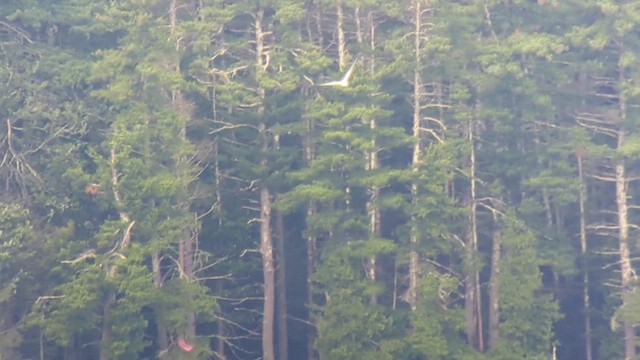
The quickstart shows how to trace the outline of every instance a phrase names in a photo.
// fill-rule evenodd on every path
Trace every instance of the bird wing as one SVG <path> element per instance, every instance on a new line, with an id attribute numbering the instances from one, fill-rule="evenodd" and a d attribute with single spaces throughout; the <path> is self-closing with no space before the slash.
<path id="1" fill-rule="evenodd" d="M 194 346 L 191 344 L 186 342 L 186 341 L 183 337 L 179 337 L 178 340 L 178 344 L 180 348 L 186 352 L 190 352 L 193 350 Z"/>
<path id="2" fill-rule="evenodd" d="M 341 80 L 335 81 L 326 82 L 321 84 L 318 84 L 318 86 L 343 86 L 345 87 L 349 85 L 349 82 L 350 78 L 359 59 L 360 58 L 356 58 Z"/>
<path id="3" fill-rule="evenodd" d="M 303 74 L 304 75 L 302 75 L 304 79 L 308 81 L 311 85 L 315 85 L 313 80 L 307 76 Z"/>
<path id="4" fill-rule="evenodd" d="M 356 58 L 346 73 L 341 81 L 347 83 L 349 80 L 359 59 L 357 58 Z"/>
<path id="5" fill-rule="evenodd" d="M 319 84 L 316 86 L 341 86 L 343 83 L 342 79 L 341 81 L 332 81 L 324 83 Z"/>

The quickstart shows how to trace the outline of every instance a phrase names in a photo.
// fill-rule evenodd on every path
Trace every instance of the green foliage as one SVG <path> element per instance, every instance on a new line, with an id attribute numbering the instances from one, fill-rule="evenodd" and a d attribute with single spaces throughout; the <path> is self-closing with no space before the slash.
<path id="1" fill-rule="evenodd" d="M 540 260 L 535 248 L 535 238 L 531 232 L 512 218 L 505 221 L 504 226 L 499 235 L 503 252 L 501 259 L 499 280 L 500 294 L 499 306 L 501 311 L 501 317 L 505 320 L 500 324 L 501 337 L 500 344 L 497 350 L 498 358 L 528 358 L 532 356 L 540 358 L 546 358 L 549 346 L 553 333 L 553 325 L 560 317 L 558 310 L 558 305 L 551 296 L 540 294 L 539 290 L 542 285 L 539 267 Z"/>
<path id="2" fill-rule="evenodd" d="M 196 315 L 196 349 L 192 354 L 170 347 L 166 356 L 173 359 L 212 358 L 216 336 L 226 339 L 227 358 L 257 357 L 263 276 L 257 255 L 259 188 L 270 189 L 275 210 L 286 212 L 282 235 L 272 222 L 274 240 L 286 243 L 275 264 L 286 271 L 287 315 L 315 322 L 315 345 L 323 359 L 548 359 L 552 342 L 560 344 L 558 359 L 578 357 L 569 346 L 585 332 L 573 319 L 592 316 L 593 340 L 604 359 L 622 358 L 620 322 L 640 320 L 637 295 L 621 300 L 619 288 L 603 286 L 618 278 L 618 259 L 602 255 L 618 247 L 614 165 L 624 165 L 630 224 L 639 223 L 635 200 L 638 192 L 640 71 L 638 31 L 640 9 L 634 1 L 399 1 L 357 0 L 304 2 L 289 0 L 249 1 L 178 1 L 6 0 L 0 8 L 0 314 L 0 358 L 62 358 L 98 358 L 102 349 L 115 359 L 156 358 L 160 351 L 157 324 L 172 338 L 185 332 L 188 317 Z M 482 353 L 466 339 L 465 279 L 477 274 L 483 305 L 491 275 L 491 247 L 494 234 L 501 243 L 498 280 L 500 321 L 498 348 Z M 337 59 L 358 62 L 348 87 L 319 87 L 318 82 L 341 77 Z M 407 301 L 409 266 L 415 254 L 419 264 L 419 306 L 412 310 Z M 289 358 L 302 358 L 303 337 L 294 324 L 290 326 Z M 574 310 L 582 295 L 583 275 L 590 275 L 591 309 Z M 582 219 L 588 229 L 586 254 L 581 254 L 578 238 Z M 586 214 L 577 211 L 581 184 L 586 187 Z M 639 248 L 632 228 L 629 255 L 635 259 Z M 477 235 L 477 251 L 469 261 L 472 235 Z M 579 158 L 585 174 L 582 184 L 577 179 Z M 314 291 L 313 304 L 303 295 L 310 285 Z M 193 253 L 184 254 L 187 241 L 193 240 Z M 478 310 L 486 325 L 488 308 Z M 569 332 L 554 334 L 554 325 Z M 338 23 L 346 38 L 339 39 Z"/>
<path id="3" fill-rule="evenodd" d="M 464 352 L 463 347 L 456 335 L 464 326 L 464 316 L 460 309 L 448 307 L 446 295 L 456 290 L 457 282 L 455 278 L 447 275 L 442 275 L 430 271 L 422 280 L 420 287 L 421 302 L 417 311 L 411 313 L 410 318 L 412 330 L 407 341 L 414 354 L 431 359 L 446 359 L 461 356 L 458 352 Z"/>
<path id="4" fill-rule="evenodd" d="M 15 262 L 25 261 L 31 255 L 26 247 L 28 239 L 31 235 L 32 229 L 27 219 L 28 211 L 17 204 L 6 203 L 2 203 L 0 207 L 0 244 L 0 271 L 6 274 L 7 271 L 15 271 Z"/>
<path id="5" fill-rule="evenodd" d="M 392 340 L 393 323 L 391 319 L 383 313 L 380 308 L 367 304 L 363 301 L 359 301 L 346 290 L 345 293 L 339 292 L 333 293 L 330 301 L 323 307 L 322 318 L 318 322 L 318 332 L 317 347 L 322 357 L 328 359 L 358 359 L 362 356 L 377 359 L 394 359 L 394 352 L 400 350 L 390 344 L 396 340 Z"/>
<path id="6" fill-rule="evenodd" d="M 330 252 L 323 260 L 323 264 L 318 270 L 316 278 L 321 288 L 325 290 L 326 303 L 318 312 L 318 330 L 317 347 L 321 357 L 329 359 L 357 359 L 364 355 L 378 359 L 393 359 L 396 347 L 391 344 L 398 341 L 395 337 L 399 335 L 394 327 L 394 319 L 386 313 L 381 306 L 368 303 L 370 296 L 376 293 L 375 286 L 363 279 L 359 273 L 358 263 L 366 258 L 367 254 L 355 253 L 338 248 Z M 361 258 L 355 260 L 348 259 L 353 256 Z"/>
<path id="7" fill-rule="evenodd" d="M 39 312 L 39 319 L 35 320 L 37 325 L 42 327 L 47 337 L 63 345 L 69 345 L 75 336 L 86 334 L 94 334 L 100 323 L 101 317 L 101 305 L 107 285 L 104 272 L 96 266 L 92 266 L 58 287 L 56 297 L 49 301 L 45 300 L 42 304 L 35 305 Z"/>

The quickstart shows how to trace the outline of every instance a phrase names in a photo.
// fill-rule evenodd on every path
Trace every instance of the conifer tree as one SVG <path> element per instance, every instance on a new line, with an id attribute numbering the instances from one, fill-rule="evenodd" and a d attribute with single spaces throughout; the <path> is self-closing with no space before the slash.
<path id="1" fill-rule="evenodd" d="M 349 0 L 293 1 L 158 0 L 109 2 L 88 0 L 6 1 L 0 6 L 0 357 L 15 359 L 295 359 L 575 359 L 635 359 L 639 301 L 635 276 L 638 143 L 637 135 L 638 7 L 633 1 L 529 1 Z"/>
<path id="2" fill-rule="evenodd" d="M 637 141 L 632 131 L 635 127 L 632 108 L 637 100 L 637 85 L 634 80 L 638 63 L 635 55 L 637 42 L 632 35 L 637 27 L 640 14 L 634 5 L 627 3 L 615 4 L 595 2 L 583 4 L 584 8 L 593 11 L 597 21 L 588 26 L 577 27 L 567 35 L 571 42 L 588 52 L 608 61 L 600 60 L 600 69 L 585 68 L 580 78 L 584 80 L 582 84 L 586 101 L 576 109 L 578 123 L 593 132 L 592 141 L 599 142 L 602 135 L 608 138 L 604 142 L 611 150 L 605 157 L 606 167 L 599 170 L 593 177 L 614 187 L 615 208 L 612 209 L 616 215 L 615 219 L 603 219 L 606 225 L 617 234 L 617 263 L 620 269 L 621 306 L 618 314 L 614 315 L 614 320 L 629 307 L 633 300 L 635 272 L 631 261 L 633 248 L 630 244 L 630 237 L 633 220 L 630 210 L 633 206 L 630 200 L 635 189 L 631 179 L 637 153 Z M 636 322 L 627 315 L 621 321 L 624 334 L 624 359 L 636 359 Z"/>

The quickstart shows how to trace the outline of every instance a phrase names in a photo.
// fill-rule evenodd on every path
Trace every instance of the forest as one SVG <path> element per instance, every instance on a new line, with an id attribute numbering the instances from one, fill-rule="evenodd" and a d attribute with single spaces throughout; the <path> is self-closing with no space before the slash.
<path id="1" fill-rule="evenodd" d="M 634 360 L 639 358 L 640 284 L 635 268 L 640 255 L 640 55 L 640 2 L 631 0 L 1 0 L 0 5 L 0 360 L 260 359 L 267 360 Z"/>

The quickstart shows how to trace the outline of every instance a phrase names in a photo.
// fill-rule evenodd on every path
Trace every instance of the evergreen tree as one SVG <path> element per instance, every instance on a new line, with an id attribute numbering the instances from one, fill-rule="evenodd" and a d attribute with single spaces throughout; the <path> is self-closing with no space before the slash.
<path id="1" fill-rule="evenodd" d="M 66 0 L 6 1 L 0 9 L 0 250 L 0 357 L 15 359 L 245 359 L 575 359 L 635 359 L 638 301 L 634 268 L 638 150 L 637 142 L 638 6 L 633 1 L 445 1 L 405 0 L 392 3 L 375 0 L 265 1 L 178 0 L 116 1 Z"/>

